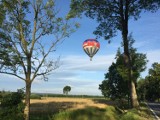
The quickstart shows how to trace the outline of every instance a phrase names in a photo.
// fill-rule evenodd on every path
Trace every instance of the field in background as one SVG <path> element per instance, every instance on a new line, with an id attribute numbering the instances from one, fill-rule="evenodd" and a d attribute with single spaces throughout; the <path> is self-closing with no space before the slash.
<path id="1" fill-rule="evenodd" d="M 75 98 L 59 97 L 43 97 L 40 99 L 31 99 L 31 114 L 34 113 L 34 114 L 37 113 L 42 113 L 40 114 L 47 113 L 55 113 L 60 111 L 67 110 L 65 109 L 70 110 L 81 109 L 86 107 L 90 107 L 105 108 L 110 104 L 110 105 L 114 103 L 107 101 L 104 99 L 98 99 L 94 98 L 96 99 L 91 98 L 93 99 L 87 98 Z"/>
<path id="2" fill-rule="evenodd" d="M 144 105 L 139 109 L 133 109 L 125 111 L 118 111 L 120 110 L 116 109 L 116 105 L 113 101 L 107 100 L 103 98 L 80 98 L 60 97 L 43 97 L 40 99 L 31 99 L 31 120 L 152 120 L 154 119 L 149 110 Z"/>

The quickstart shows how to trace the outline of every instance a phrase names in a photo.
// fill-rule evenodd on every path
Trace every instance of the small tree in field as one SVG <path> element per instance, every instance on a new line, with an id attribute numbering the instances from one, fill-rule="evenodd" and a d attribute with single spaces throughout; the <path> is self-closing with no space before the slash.
<path id="1" fill-rule="evenodd" d="M 69 20 L 64 17 L 60 17 L 59 10 L 56 10 L 55 5 L 55 0 L 1 0 L 0 3 L 1 8 L 0 9 L 1 13 L 0 22 L 0 73 L 6 74 L 10 75 L 15 76 L 24 81 L 26 86 L 25 85 L 26 90 L 25 95 L 25 108 L 24 112 L 25 116 L 25 120 L 29 120 L 30 106 L 30 102 L 31 86 L 33 81 L 37 78 L 41 78 L 48 81 L 46 74 L 47 75 L 52 71 L 59 67 L 58 63 L 59 59 L 54 61 L 50 58 L 48 58 L 49 54 L 55 51 L 57 45 L 62 40 L 70 35 L 74 30 L 72 29 L 74 25 L 69 24 Z M 74 27 L 77 27 L 76 23 Z"/>
<path id="2" fill-rule="evenodd" d="M 71 90 L 71 87 L 69 86 L 65 86 L 63 89 L 63 94 L 68 95 L 68 94 Z"/>

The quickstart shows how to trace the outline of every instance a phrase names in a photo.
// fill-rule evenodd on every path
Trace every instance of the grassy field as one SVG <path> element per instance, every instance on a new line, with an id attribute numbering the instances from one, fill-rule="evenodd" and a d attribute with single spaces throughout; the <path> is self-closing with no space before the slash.
<path id="1" fill-rule="evenodd" d="M 133 109 L 122 111 L 121 111 L 115 107 L 117 105 L 113 102 L 108 100 L 103 99 L 85 98 L 67 98 L 54 97 L 54 98 L 31 99 L 31 120 L 152 120 L 154 119 L 150 112 L 144 104 L 138 109 Z"/>

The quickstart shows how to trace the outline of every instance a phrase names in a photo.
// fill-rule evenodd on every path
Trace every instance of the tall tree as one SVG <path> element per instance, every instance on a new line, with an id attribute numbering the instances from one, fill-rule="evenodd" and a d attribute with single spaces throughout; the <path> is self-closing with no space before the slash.
<path id="1" fill-rule="evenodd" d="M 121 31 L 123 41 L 124 51 L 124 57 L 128 71 L 128 78 L 130 82 L 130 87 L 131 103 L 132 107 L 136 107 L 139 105 L 136 92 L 135 85 L 133 80 L 131 62 L 132 62 L 130 56 L 128 41 L 128 22 L 130 18 L 134 18 L 136 20 L 140 17 L 140 13 L 144 10 L 156 11 L 160 6 L 160 1 L 158 0 L 131 0 L 72 0 L 70 5 L 71 9 L 69 15 L 68 13 L 68 18 L 72 17 L 79 16 L 84 12 L 86 16 L 92 19 L 96 19 L 99 24 L 94 33 L 95 34 L 99 37 L 104 37 L 106 40 L 116 36 L 117 30 Z"/>
<path id="2" fill-rule="evenodd" d="M 0 39 L 1 43 L 0 54 L 0 73 L 6 74 L 18 77 L 25 82 L 26 87 L 25 102 L 26 106 L 24 112 L 25 116 L 25 120 L 29 120 L 30 106 L 30 100 L 31 86 L 33 81 L 37 78 L 41 78 L 47 81 L 47 76 L 50 72 L 54 70 L 59 66 L 58 59 L 53 61 L 52 58 L 48 58 L 49 54 L 55 51 L 57 46 L 59 42 L 70 35 L 74 30 L 72 29 L 78 26 L 70 24 L 68 19 L 66 20 L 65 16 L 61 17 L 57 10 L 55 6 L 55 0 L 1 0 L 0 4 L 4 9 L 0 8 L 0 11 L 6 10 L 6 16 L 2 22 L 0 26 Z M 5 50 L 6 54 L 2 51 Z"/>
<path id="3" fill-rule="evenodd" d="M 112 63 L 112 64 L 109 68 L 108 73 L 105 74 L 105 80 L 99 85 L 99 89 L 103 92 L 101 93 L 105 92 L 108 97 L 115 98 L 116 100 L 116 98 L 120 99 L 126 97 L 124 96 L 128 96 L 129 99 L 129 93 L 128 89 L 130 86 L 128 79 L 127 73 L 128 73 L 127 67 L 125 65 L 124 58 L 124 54 L 122 53 L 120 47 L 117 52 L 116 59 L 116 63 Z M 146 55 L 141 53 L 138 53 L 136 48 L 133 48 L 134 39 L 133 39 L 131 35 L 130 35 L 128 39 L 129 39 L 129 52 L 131 53 L 132 65 L 131 63 L 132 67 L 133 80 L 135 84 L 137 83 L 137 79 L 140 77 L 140 73 L 144 71 L 146 67 L 147 59 L 146 60 Z"/>
<path id="4" fill-rule="evenodd" d="M 146 54 L 138 53 L 136 48 L 133 47 L 133 45 L 135 41 L 132 37 L 132 35 L 131 33 L 128 37 L 128 45 L 130 56 L 131 62 L 130 64 L 131 68 L 132 82 L 134 83 L 130 84 L 130 82 L 131 82 L 128 75 L 129 74 L 128 67 L 126 64 L 126 62 L 124 58 L 126 58 L 125 54 L 120 51 L 120 48 L 119 51 L 117 53 L 117 68 L 120 74 L 124 80 L 128 81 L 128 88 L 131 88 L 132 86 L 132 84 L 134 84 L 136 88 L 137 83 L 137 79 L 140 77 L 140 73 L 144 71 L 146 69 L 146 65 L 148 61 L 146 57 Z M 132 99 L 131 99 L 127 101 L 131 101 L 132 104 Z"/>
<path id="5" fill-rule="evenodd" d="M 142 72 L 146 69 L 146 65 L 148 61 L 146 55 L 147 54 L 139 53 L 138 53 L 137 49 L 133 47 L 133 45 L 135 42 L 135 41 L 132 36 L 132 35 L 131 33 L 128 37 L 129 50 L 131 62 L 132 80 L 133 78 L 134 83 L 136 83 L 138 78 L 140 77 L 141 72 Z M 124 80 L 125 79 L 127 80 L 129 79 L 127 73 L 128 75 L 128 70 L 126 69 L 128 69 L 125 64 L 126 64 L 124 57 L 125 57 L 124 53 L 121 52 L 120 47 L 117 52 L 116 59 L 117 57 L 117 62 L 116 62 L 118 66 L 118 70 L 122 76 Z"/>

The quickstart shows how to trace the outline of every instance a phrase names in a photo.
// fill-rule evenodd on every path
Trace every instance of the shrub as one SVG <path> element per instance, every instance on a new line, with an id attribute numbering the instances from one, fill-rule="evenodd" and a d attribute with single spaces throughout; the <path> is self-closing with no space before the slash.
<path id="1" fill-rule="evenodd" d="M 25 106 L 23 102 L 22 101 L 24 97 L 24 94 L 22 90 L 17 90 L 17 92 L 11 92 L 13 93 L 3 94 L 5 95 L 1 96 L 0 101 L 1 105 L 0 106 L 1 110 L 0 108 L 0 115 L 2 120 L 23 120 L 23 118 L 24 106 Z"/>
<path id="2" fill-rule="evenodd" d="M 139 116 L 138 111 L 137 109 L 132 109 L 127 112 L 128 113 L 123 114 L 120 120 L 141 120 L 143 119 Z"/>

